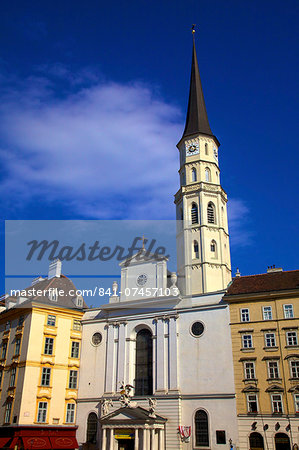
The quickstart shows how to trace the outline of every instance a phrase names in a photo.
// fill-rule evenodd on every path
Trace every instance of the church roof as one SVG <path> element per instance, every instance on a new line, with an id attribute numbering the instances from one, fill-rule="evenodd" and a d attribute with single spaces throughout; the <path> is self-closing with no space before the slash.
<path id="1" fill-rule="evenodd" d="M 207 135 L 213 136 L 209 123 L 204 99 L 201 81 L 199 71 L 197 58 L 195 45 L 195 41 L 193 39 L 193 50 L 192 59 L 191 74 L 190 85 L 189 98 L 186 122 L 185 129 L 182 137 L 186 137 L 194 134 L 201 133 Z"/>

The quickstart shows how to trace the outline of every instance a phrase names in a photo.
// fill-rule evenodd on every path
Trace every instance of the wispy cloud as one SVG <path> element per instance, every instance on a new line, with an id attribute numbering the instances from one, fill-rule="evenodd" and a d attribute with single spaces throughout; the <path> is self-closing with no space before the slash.
<path id="1" fill-rule="evenodd" d="M 177 173 L 179 161 L 176 143 L 183 128 L 183 113 L 175 106 L 166 102 L 153 86 L 135 82 L 125 84 L 109 82 L 90 68 L 74 72 L 64 65 L 38 67 L 35 75 L 22 81 L 6 74 L 0 95 L 0 124 L 1 143 L 0 154 L 4 166 L 2 181 L 0 185 L 0 194 L 6 207 L 25 210 L 28 202 L 42 202 L 52 206 L 57 202 L 64 203 L 76 217 L 89 218 L 154 219 L 174 219 L 173 195 L 178 188 L 179 179 Z M 229 200 L 230 232 L 233 244 L 244 245 L 250 243 L 250 235 L 244 229 L 248 216 L 248 207 L 240 200 Z M 60 80 L 65 83 L 64 90 L 58 90 Z"/>
<path id="2" fill-rule="evenodd" d="M 240 199 L 229 199 L 228 206 L 229 227 L 230 235 L 230 242 L 232 247 L 252 245 L 253 232 L 249 226 L 250 212 L 248 207 L 244 201 Z"/>

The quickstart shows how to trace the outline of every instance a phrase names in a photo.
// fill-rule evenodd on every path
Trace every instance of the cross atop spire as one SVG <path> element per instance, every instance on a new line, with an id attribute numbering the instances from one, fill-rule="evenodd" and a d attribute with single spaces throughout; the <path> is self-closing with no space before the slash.
<path id="1" fill-rule="evenodd" d="M 183 135 L 185 137 L 194 134 L 200 133 L 213 136 L 209 123 L 204 100 L 198 65 L 194 38 L 195 34 L 195 25 L 192 26 L 193 44 L 193 49 L 192 60 L 191 73 L 190 86 L 188 108 L 185 129 Z"/>

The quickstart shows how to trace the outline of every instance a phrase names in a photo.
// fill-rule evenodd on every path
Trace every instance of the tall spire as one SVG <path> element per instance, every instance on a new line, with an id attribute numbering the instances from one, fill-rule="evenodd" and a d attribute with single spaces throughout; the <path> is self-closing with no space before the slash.
<path id="1" fill-rule="evenodd" d="M 205 104 L 202 88 L 199 71 L 197 57 L 196 52 L 194 35 L 195 31 L 193 25 L 192 29 L 193 37 L 193 50 L 191 72 L 190 86 L 188 108 L 185 129 L 183 135 L 185 137 L 194 134 L 200 133 L 213 136 L 209 123 L 207 114 Z"/>

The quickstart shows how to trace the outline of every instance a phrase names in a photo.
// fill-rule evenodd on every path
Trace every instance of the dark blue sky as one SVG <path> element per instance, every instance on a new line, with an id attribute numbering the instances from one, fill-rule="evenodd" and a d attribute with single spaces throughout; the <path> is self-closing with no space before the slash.
<path id="1" fill-rule="evenodd" d="M 219 0 L 103 2 L 99 1 L 21 1 L 1 3 L 0 46 L 0 155 L 2 160 L 0 177 L 2 219 L 152 219 L 170 219 L 174 217 L 173 195 L 178 187 L 178 153 L 175 146 L 182 134 L 188 95 L 191 58 L 191 24 L 197 24 L 196 43 L 202 81 L 211 128 L 221 143 L 220 158 L 222 184 L 229 196 L 232 268 L 240 267 L 241 274 L 262 273 L 270 265 L 282 266 L 285 270 L 298 268 L 298 140 L 297 136 L 298 18 L 298 1 Z"/>

